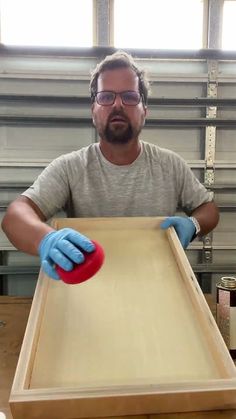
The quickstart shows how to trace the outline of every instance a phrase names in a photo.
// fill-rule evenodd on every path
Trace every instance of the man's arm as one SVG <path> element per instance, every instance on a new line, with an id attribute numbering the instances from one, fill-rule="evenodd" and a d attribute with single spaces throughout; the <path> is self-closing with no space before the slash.
<path id="1" fill-rule="evenodd" d="M 13 245 L 18 249 L 29 254 L 34 255 L 38 255 L 38 246 L 42 239 L 48 232 L 53 231 L 53 229 L 45 223 L 46 219 L 42 212 L 34 202 L 25 196 L 20 196 L 10 204 L 4 217 L 2 223 L 2 229 Z"/>
<path id="2" fill-rule="evenodd" d="M 200 226 L 200 231 L 199 235 L 201 236 L 205 235 L 215 228 L 219 221 L 219 211 L 214 201 L 206 203 L 205 203 L 196 208 L 191 214 L 191 216 L 195 217 L 197 220 Z"/>

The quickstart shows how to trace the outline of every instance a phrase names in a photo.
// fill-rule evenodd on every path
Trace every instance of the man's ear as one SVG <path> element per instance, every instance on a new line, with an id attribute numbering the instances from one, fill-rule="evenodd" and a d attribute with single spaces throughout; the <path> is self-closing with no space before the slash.
<path id="1" fill-rule="evenodd" d="M 144 121 L 147 115 L 148 110 L 146 105 L 143 104 L 144 116 Z"/>
<path id="2" fill-rule="evenodd" d="M 143 127 L 145 125 L 147 113 L 148 109 L 147 111 L 147 106 L 145 105 L 143 105 L 144 112 L 143 119 Z"/>
<path id="3" fill-rule="evenodd" d="M 94 126 L 95 126 L 94 115 L 94 101 L 91 106 L 92 121 Z"/>

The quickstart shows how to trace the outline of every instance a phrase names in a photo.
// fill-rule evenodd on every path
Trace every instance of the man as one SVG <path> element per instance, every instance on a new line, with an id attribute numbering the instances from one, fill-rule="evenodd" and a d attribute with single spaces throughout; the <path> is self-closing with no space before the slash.
<path id="1" fill-rule="evenodd" d="M 96 68 L 92 76 L 90 87 L 92 103 L 92 118 L 100 137 L 99 142 L 82 149 L 57 158 L 44 170 L 34 184 L 10 205 L 2 223 L 2 228 L 14 246 L 23 251 L 35 255 L 39 253 L 44 271 L 52 278 L 59 279 L 54 267 L 56 263 L 69 272 L 73 267 L 73 263 L 81 263 L 84 259 L 82 251 L 92 252 L 95 248 L 88 238 L 71 229 L 54 230 L 45 222 L 63 207 L 69 217 L 89 217 L 168 216 L 162 224 L 162 228 L 174 227 L 184 248 L 186 248 L 190 242 L 197 234 L 204 235 L 210 231 L 217 225 L 219 217 L 218 210 L 211 196 L 195 177 L 186 163 L 173 152 L 139 140 L 139 135 L 144 124 L 147 111 L 148 82 L 143 71 L 138 68 L 131 56 L 121 51 L 105 58 Z M 178 218 L 174 215 L 179 205 L 188 216 Z"/>

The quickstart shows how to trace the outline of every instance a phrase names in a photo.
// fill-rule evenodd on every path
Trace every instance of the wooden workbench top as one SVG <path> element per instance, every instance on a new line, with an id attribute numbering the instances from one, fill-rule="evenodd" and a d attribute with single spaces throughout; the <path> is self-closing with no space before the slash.
<path id="1" fill-rule="evenodd" d="M 21 346 L 32 300 L 31 298 L 27 298 L 0 296 L 0 384 L 0 412 L 5 412 L 7 419 L 11 419 L 12 417 L 9 410 L 8 401 L 11 387 Z"/>
<path id="2" fill-rule="evenodd" d="M 11 386 L 14 375 L 19 353 L 31 305 L 32 299 L 28 298 L 0 296 L 0 412 L 5 413 L 7 419 L 12 419 L 8 403 Z M 236 419 L 236 410 L 234 411 L 208 412 L 169 414 L 164 414 L 145 416 L 131 417 L 134 419 L 194 419 Z M 207 301 L 214 315 L 215 313 L 215 303 L 210 295 L 206 295 Z"/>

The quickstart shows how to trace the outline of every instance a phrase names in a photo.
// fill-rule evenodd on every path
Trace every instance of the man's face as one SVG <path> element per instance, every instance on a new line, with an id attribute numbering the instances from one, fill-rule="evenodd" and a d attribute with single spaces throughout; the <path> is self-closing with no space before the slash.
<path id="1" fill-rule="evenodd" d="M 125 144 L 132 140 L 137 138 L 144 124 L 146 113 L 146 108 L 143 104 L 141 99 L 137 105 L 132 106 L 123 104 L 120 95 L 117 95 L 113 104 L 106 106 L 98 104 L 96 99 L 92 107 L 92 113 L 94 125 L 95 125 L 101 139 L 114 144 Z M 117 93 L 128 91 L 134 91 L 139 93 L 138 78 L 134 71 L 129 68 L 118 68 L 120 69 L 106 70 L 98 77 L 97 92 L 109 91 Z"/>

